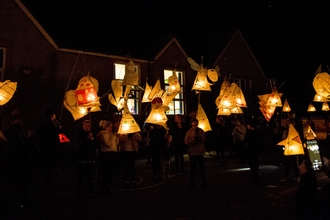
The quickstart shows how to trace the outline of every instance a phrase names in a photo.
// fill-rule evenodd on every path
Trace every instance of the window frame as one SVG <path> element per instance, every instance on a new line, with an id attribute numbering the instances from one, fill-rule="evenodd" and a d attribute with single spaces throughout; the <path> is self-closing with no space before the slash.
<path id="1" fill-rule="evenodd" d="M 185 80 L 184 75 L 185 77 L 185 72 L 182 70 L 175 69 L 180 85 L 181 92 L 174 97 L 174 98 L 169 105 L 170 110 L 166 111 L 166 114 L 172 116 L 177 115 L 175 114 L 185 115 L 186 108 L 185 103 L 184 82 Z M 169 76 L 173 74 L 173 69 L 169 68 L 164 68 L 163 71 L 163 76 L 164 80 L 163 81 L 165 89 L 166 92 L 167 90 L 167 89 L 169 86 L 168 82 L 166 82 Z M 179 110 L 177 112 L 175 106 L 177 102 L 179 106 Z M 175 107 L 173 109 L 171 109 L 171 105 Z M 167 74 L 165 72 L 165 71 L 169 73 Z"/>
<path id="2" fill-rule="evenodd" d="M 129 97 L 128 98 L 128 107 L 132 115 L 139 115 L 141 111 L 140 97 L 141 93 L 140 88 L 139 90 L 138 86 L 132 86 Z M 128 63 L 118 61 L 113 63 L 114 72 L 113 73 L 113 79 L 119 80 L 123 80 L 124 77 L 126 72 L 127 64 Z M 117 78 L 117 70 L 116 65 L 120 65 L 124 67 L 124 69 L 120 71 L 122 71 L 124 72 L 122 78 Z M 141 79 L 140 66 L 136 64 L 134 64 L 137 72 L 139 76 L 139 85 Z M 134 103 L 134 107 L 132 111 L 131 107 L 133 105 L 129 103 Z M 132 98 L 133 95 L 136 98 Z M 130 96 L 131 94 L 131 98 Z"/>

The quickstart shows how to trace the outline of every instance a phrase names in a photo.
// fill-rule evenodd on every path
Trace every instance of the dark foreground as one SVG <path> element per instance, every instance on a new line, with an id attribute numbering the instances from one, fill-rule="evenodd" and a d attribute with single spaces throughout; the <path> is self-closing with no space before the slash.
<path id="1" fill-rule="evenodd" d="M 185 155 L 185 172 L 176 174 L 172 173 L 170 181 L 165 183 L 154 183 L 152 176 L 152 167 L 144 158 L 137 161 L 137 167 L 138 185 L 136 189 L 124 189 L 122 174 L 115 175 L 112 193 L 94 195 L 84 194 L 82 199 L 77 199 L 75 194 L 77 171 L 77 165 L 69 159 L 63 160 L 59 170 L 55 174 L 55 188 L 53 192 L 46 190 L 42 178 L 42 169 L 38 167 L 35 169 L 29 196 L 29 205 L 25 209 L 20 209 L 18 184 L 14 175 L 9 171 L 11 168 L 9 159 L 3 154 L 6 150 L 2 149 L 1 174 L 1 184 L 0 219 L 106 219 L 187 220 L 252 219 L 265 219 L 269 220 L 294 219 L 294 199 L 298 184 L 296 181 L 280 182 L 283 177 L 284 168 L 277 160 L 269 162 L 261 160 L 260 170 L 261 174 L 257 182 L 250 182 L 250 173 L 247 164 L 238 164 L 236 159 L 226 158 L 226 166 L 218 166 L 213 152 L 209 155 L 205 155 L 205 164 L 207 185 L 205 189 L 198 185 L 200 177 L 197 172 L 196 177 L 196 188 L 189 188 L 189 159 Z M 320 187 L 330 181 L 320 170 L 317 174 Z M 174 161 L 171 160 L 171 170 L 174 170 Z M 99 182 L 95 180 L 95 187 L 99 186 Z"/>

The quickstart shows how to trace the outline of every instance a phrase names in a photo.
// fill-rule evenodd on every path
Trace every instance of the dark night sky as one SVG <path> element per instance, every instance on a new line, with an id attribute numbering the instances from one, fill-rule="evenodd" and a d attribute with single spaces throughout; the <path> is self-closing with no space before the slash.
<path id="1" fill-rule="evenodd" d="M 206 40 L 229 30 L 240 29 L 251 49 L 268 78 L 278 79 L 280 84 L 285 81 L 280 90 L 288 100 L 291 105 L 295 103 L 312 101 L 314 94 L 312 82 L 316 70 L 321 63 L 326 72 L 330 54 L 330 23 L 329 8 L 324 0 L 318 1 L 291 0 L 287 1 L 269 1 L 228 0 L 224 1 L 198 0 L 115 0 L 107 1 L 43 0 L 21 0 L 49 33 L 60 47 L 79 49 L 136 57 L 148 58 L 153 56 L 163 47 L 170 36 L 176 37 L 190 56 L 198 62 L 201 55 L 207 60 L 208 54 L 212 57 L 211 64 L 219 53 L 208 48 Z"/>

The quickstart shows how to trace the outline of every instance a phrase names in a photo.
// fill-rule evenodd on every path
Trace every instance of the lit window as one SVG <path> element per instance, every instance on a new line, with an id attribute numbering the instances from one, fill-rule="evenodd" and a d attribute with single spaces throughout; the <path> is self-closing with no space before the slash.
<path id="1" fill-rule="evenodd" d="M 139 112 L 139 101 L 138 103 L 139 97 L 139 89 L 134 86 L 132 86 L 130 93 L 128 96 L 128 99 L 127 104 L 131 114 L 138 114 Z M 115 79 L 124 79 L 125 74 L 126 70 L 126 64 L 118 63 L 114 63 L 115 77 Z M 139 67 L 135 66 L 135 71 L 139 74 L 138 68 Z M 139 77 L 140 79 L 140 76 Z"/>
<path id="2" fill-rule="evenodd" d="M 184 106 L 183 87 L 183 72 L 181 71 L 176 71 L 176 75 L 178 79 L 179 85 L 180 83 L 181 92 L 177 94 L 173 100 L 169 105 L 169 110 L 165 113 L 170 115 L 181 114 L 183 115 L 185 110 Z M 164 78 L 165 90 L 167 91 L 169 86 L 168 82 L 168 78 L 173 75 L 173 70 L 164 70 Z"/>

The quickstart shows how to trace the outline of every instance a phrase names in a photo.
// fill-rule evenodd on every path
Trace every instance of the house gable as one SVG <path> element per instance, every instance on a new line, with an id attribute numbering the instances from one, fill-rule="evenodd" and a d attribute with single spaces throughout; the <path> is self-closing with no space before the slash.
<path id="1" fill-rule="evenodd" d="M 233 35 L 233 36 L 229 42 L 215 62 L 214 66 L 218 65 L 220 67 L 222 76 L 225 77 L 237 78 L 241 79 L 250 80 L 253 82 L 253 87 L 257 90 L 263 90 L 264 85 L 267 78 L 247 43 L 239 30 Z"/>

